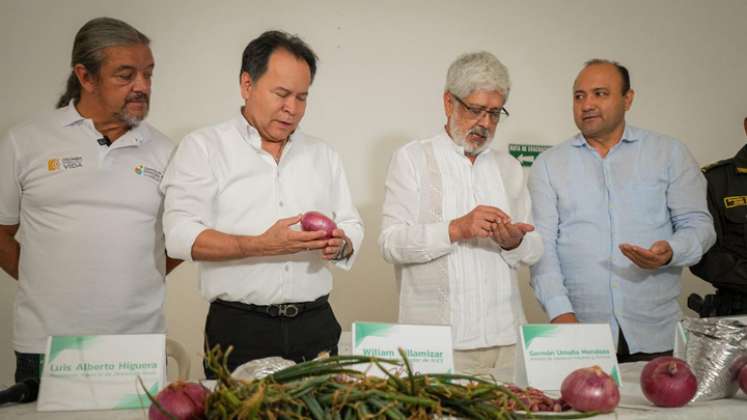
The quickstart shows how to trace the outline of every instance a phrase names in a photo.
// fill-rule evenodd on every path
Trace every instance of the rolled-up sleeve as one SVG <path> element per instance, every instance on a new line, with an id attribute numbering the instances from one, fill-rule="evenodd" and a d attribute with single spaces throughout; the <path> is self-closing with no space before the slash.
<path id="1" fill-rule="evenodd" d="M 419 201 L 420 194 L 419 175 L 412 158 L 407 147 L 399 149 L 394 155 L 389 165 L 385 186 L 385 197 L 382 209 L 382 230 L 378 239 L 379 248 L 384 259 L 391 264 L 424 263 L 449 253 L 453 248 L 449 236 L 449 222 L 418 223 Z"/>
<path id="2" fill-rule="evenodd" d="M 558 230 L 559 217 L 557 205 L 557 196 L 551 184 L 545 160 L 540 156 L 532 167 L 529 179 L 529 188 L 532 204 L 532 215 L 536 230 L 544 245 L 544 253 L 537 263 L 530 268 L 531 274 L 531 282 L 535 295 L 551 320 L 564 313 L 575 312 L 570 301 L 561 270 L 556 245 Z"/>
<path id="3" fill-rule="evenodd" d="M 671 216 L 674 233 L 669 242 L 673 252 L 669 266 L 690 266 L 698 262 L 706 251 L 717 241 L 712 217 L 707 206 L 707 182 L 694 158 L 684 146 L 679 141 L 673 149 L 672 163 L 670 169 L 670 183 L 667 190 L 667 203 Z"/>
<path id="4" fill-rule="evenodd" d="M 161 189 L 164 195 L 164 209 L 163 222 L 167 252 L 170 257 L 188 261 L 192 261 L 192 247 L 198 235 L 212 225 L 212 219 L 213 203 L 218 189 L 218 185 L 210 164 L 207 150 L 193 137 L 188 136 L 182 140 L 167 169 L 161 184 Z"/>

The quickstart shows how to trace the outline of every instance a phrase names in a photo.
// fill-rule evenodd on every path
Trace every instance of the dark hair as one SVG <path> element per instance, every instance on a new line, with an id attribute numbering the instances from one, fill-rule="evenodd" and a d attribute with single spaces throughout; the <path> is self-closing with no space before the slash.
<path id="1" fill-rule="evenodd" d="M 276 49 L 283 49 L 289 52 L 299 59 L 303 59 L 309 67 L 312 83 L 316 72 L 316 65 L 317 57 L 311 48 L 301 39 L 297 36 L 280 31 L 274 30 L 270 31 L 266 31 L 247 45 L 243 52 L 240 76 L 246 71 L 254 83 L 266 72 L 270 56 Z"/>
<path id="2" fill-rule="evenodd" d="M 585 63 L 585 68 L 591 65 L 602 64 L 610 64 L 614 66 L 620 75 L 622 80 L 622 94 L 624 95 L 630 90 L 631 86 L 629 73 L 626 67 L 615 61 L 604 59 L 600 59 L 596 58 L 590 60 Z"/>
<path id="3" fill-rule="evenodd" d="M 97 75 L 105 58 L 104 49 L 109 47 L 138 44 L 149 45 L 150 41 L 148 37 L 130 25 L 120 20 L 106 17 L 101 17 L 90 20 L 82 26 L 76 35 L 72 51 L 71 68 L 80 63 L 92 74 Z M 73 69 L 67 80 L 66 89 L 57 102 L 57 109 L 68 105 L 71 100 L 80 101 L 81 85 Z"/>

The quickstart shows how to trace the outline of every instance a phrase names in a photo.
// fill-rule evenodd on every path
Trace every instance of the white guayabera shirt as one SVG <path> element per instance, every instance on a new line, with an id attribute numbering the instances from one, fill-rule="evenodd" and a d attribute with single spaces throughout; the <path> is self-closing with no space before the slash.
<path id="1" fill-rule="evenodd" d="M 240 115 L 234 119 L 193 132 L 182 140 L 167 170 L 161 187 L 165 194 L 164 211 L 164 229 L 168 254 L 176 258 L 192 260 L 191 249 L 196 238 L 205 228 L 240 235 L 261 235 L 278 220 L 309 211 L 318 211 L 332 218 L 351 240 L 354 252 L 350 258 L 333 262 L 340 268 L 349 269 L 358 253 L 363 237 L 363 223 L 351 197 L 342 163 L 333 148 L 319 140 L 299 132 L 294 133 L 286 145 L 278 162 L 262 148 L 258 132 Z M 312 301 L 330 292 L 332 285 L 332 275 L 319 249 L 289 255 L 267 256 L 220 262 L 200 262 L 200 285 L 202 294 L 209 302 L 216 299 L 260 305 Z"/>
<path id="2" fill-rule="evenodd" d="M 541 257 L 543 247 L 541 239 L 536 232 L 527 233 L 519 247 L 509 251 L 503 250 L 492 238 L 481 238 L 455 243 L 450 242 L 448 228 L 450 221 L 466 214 L 480 204 L 498 207 L 511 216 L 513 221 L 531 223 L 531 204 L 523 171 L 518 161 L 504 151 L 488 149 L 478 155 L 473 165 L 465 156 L 463 148 L 455 144 L 445 131 L 433 138 L 411 142 L 395 152 L 389 167 L 383 211 L 382 231 L 379 237 L 379 245 L 384 258 L 394 265 L 400 289 L 399 322 L 416 324 L 451 324 L 455 349 L 471 349 L 516 343 L 517 325 L 526 323 L 518 287 L 516 270 L 519 263 L 532 264 Z"/>

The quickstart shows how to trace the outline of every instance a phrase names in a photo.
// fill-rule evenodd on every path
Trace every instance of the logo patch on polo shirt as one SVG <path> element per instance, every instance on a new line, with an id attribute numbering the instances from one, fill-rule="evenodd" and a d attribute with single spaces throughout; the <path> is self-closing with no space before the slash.
<path id="1" fill-rule="evenodd" d="M 83 158 L 80 156 L 73 157 L 57 158 L 49 159 L 47 167 L 49 172 L 55 172 L 61 170 L 65 170 L 79 168 L 83 166 L 82 162 Z"/>
<path id="2" fill-rule="evenodd" d="M 152 168 L 140 164 L 135 166 L 134 171 L 137 175 L 145 176 L 150 178 L 156 181 L 156 182 L 160 182 L 163 176 L 162 172 Z"/>

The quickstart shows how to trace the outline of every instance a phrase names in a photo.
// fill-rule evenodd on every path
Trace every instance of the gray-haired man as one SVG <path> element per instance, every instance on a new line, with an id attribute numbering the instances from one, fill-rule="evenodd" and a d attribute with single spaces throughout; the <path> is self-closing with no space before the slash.
<path id="1" fill-rule="evenodd" d="M 455 366 L 458 371 L 481 373 L 496 367 L 512 367 L 517 325 L 526 322 L 515 276 L 518 263 L 532 264 L 542 255 L 542 242 L 529 223 L 531 206 L 521 165 L 504 150 L 489 149 L 499 120 L 509 114 L 504 106 L 511 88 L 507 69 L 491 53 L 479 52 L 462 55 L 449 68 L 443 99 L 447 120 L 444 129 L 434 137 L 409 143 L 394 153 L 387 176 L 382 228 L 379 243 L 384 258 L 394 265 L 400 289 L 399 321 L 403 323 L 426 324 L 448 324 L 452 326 Z"/>
<path id="2" fill-rule="evenodd" d="M 0 267 L 18 281 L 14 318 L 14 346 L 17 362 L 15 377 L 17 382 L 39 376 L 39 361 L 49 335 L 78 335 L 164 332 L 164 275 L 180 261 L 166 258 L 161 220 L 162 204 L 159 182 L 173 148 L 172 142 L 142 120 L 147 116 L 154 63 L 147 36 L 124 22 L 109 18 L 97 18 L 86 23 L 75 36 L 68 84 L 54 111 L 44 112 L 13 128 L 0 141 Z"/>

